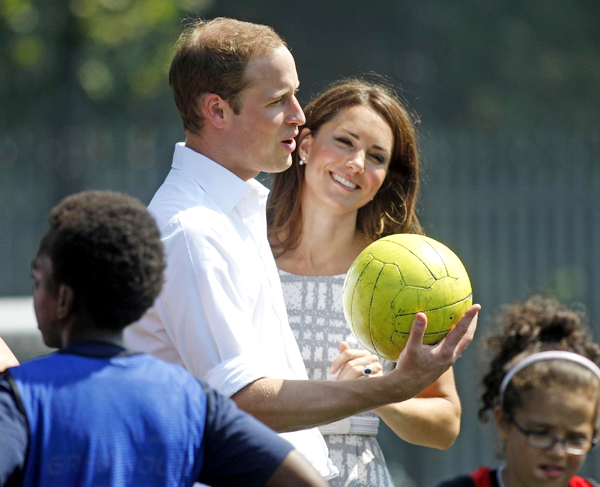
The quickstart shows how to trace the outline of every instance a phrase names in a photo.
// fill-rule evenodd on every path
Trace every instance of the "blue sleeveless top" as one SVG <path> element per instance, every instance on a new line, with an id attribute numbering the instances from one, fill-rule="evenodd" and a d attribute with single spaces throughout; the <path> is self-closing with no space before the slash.
<path id="1" fill-rule="evenodd" d="M 17 400 L 27 418 L 30 438 L 23 481 L 24 486 L 139 486 L 192 485 L 201 472 L 204 458 L 203 443 L 208 398 L 200 382 L 182 368 L 166 364 L 146 354 L 115 353 L 115 346 L 95 344 L 94 356 L 77 354 L 77 347 L 35 360 L 9 370 Z"/>

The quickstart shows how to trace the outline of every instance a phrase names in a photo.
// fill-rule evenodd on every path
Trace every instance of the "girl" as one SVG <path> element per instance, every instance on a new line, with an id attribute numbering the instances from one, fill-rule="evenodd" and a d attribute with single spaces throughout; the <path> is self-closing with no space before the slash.
<path id="1" fill-rule="evenodd" d="M 483 380 L 484 390 L 482 397 L 483 405 L 479 412 L 480 419 L 485 421 L 489 412 L 493 412 L 496 429 L 504 447 L 505 465 L 495 470 L 483 467 L 471 474 L 442 483 L 439 487 L 587 487 L 600 485 L 593 481 L 576 476 L 588 453 L 598 442 L 600 391 L 600 370 L 595 363 L 600 355 L 599 347 L 593 343 L 579 315 L 563 307 L 555 300 L 536 296 L 510 306 L 504 315 L 504 331 L 489 339 L 488 344 L 495 352 L 489 371 Z"/>
<path id="2" fill-rule="evenodd" d="M 311 379 L 354 379 L 391 370 L 394 365 L 390 362 L 380 363 L 378 358 L 360 349 L 342 315 L 342 288 L 345 275 L 354 259 L 368 244 L 385 235 L 404 232 L 421 233 L 421 228 L 415 211 L 419 185 L 419 167 L 414 117 L 407 111 L 393 91 L 384 85 L 360 80 L 342 80 L 309 103 L 305 110 L 307 120 L 299 135 L 293 168 L 276 175 L 268 208 L 269 237 L 278 265 L 290 323 L 296 337 Z M 380 417 L 403 439 L 411 443 L 443 449 L 450 447 L 459 433 L 461 408 L 452 373 L 450 369 L 435 383 L 413 399 L 384 407 L 320 428 L 329 447 L 330 455 L 341 476 L 330 481 L 332 486 L 358 486 L 381 487 L 394 485 L 376 438 Z"/>

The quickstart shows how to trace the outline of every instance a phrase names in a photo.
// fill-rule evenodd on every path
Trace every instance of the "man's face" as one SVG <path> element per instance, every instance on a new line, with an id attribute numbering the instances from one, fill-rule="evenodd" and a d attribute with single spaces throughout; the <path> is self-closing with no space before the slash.
<path id="1" fill-rule="evenodd" d="M 240 94 L 241 112 L 233 116 L 227 136 L 228 148 L 235 164 L 229 169 L 245 181 L 254 177 L 261 171 L 275 173 L 283 171 L 291 165 L 291 155 L 296 145 L 294 138 L 298 132 L 298 126 L 305 123 L 305 118 L 295 94 L 299 86 L 294 60 L 287 48 L 281 47 L 271 54 L 251 60 L 246 69 L 245 75 L 250 84 Z"/>
<path id="2" fill-rule="evenodd" d="M 42 334 L 45 344 L 50 347 L 59 348 L 61 345 L 61 338 L 56 326 L 58 321 L 57 313 L 58 301 L 58 294 L 52 282 L 52 263 L 50 259 L 47 255 L 38 255 L 32 266 L 32 277 L 34 281 L 33 296 L 33 303 L 39 330 Z"/>

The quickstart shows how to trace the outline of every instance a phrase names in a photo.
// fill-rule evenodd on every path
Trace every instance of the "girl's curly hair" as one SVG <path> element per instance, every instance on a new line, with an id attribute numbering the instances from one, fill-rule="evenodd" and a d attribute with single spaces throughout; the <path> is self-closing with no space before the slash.
<path id="1" fill-rule="evenodd" d="M 485 345 L 494 352 L 489 370 L 482 380 L 484 391 L 482 395 L 482 405 L 478 413 L 481 421 L 488 421 L 488 414 L 499 404 L 499 389 L 503 378 L 510 368 L 519 360 L 530 354 L 547 350 L 564 350 L 577 353 L 595 362 L 600 358 L 600 347 L 593 342 L 583 314 L 568 308 L 555 299 L 534 295 L 526 300 L 509 305 L 502 314 L 497 317 L 496 323 L 502 332 L 488 338 Z M 563 361 L 552 361 L 535 364 L 518 373 L 506 390 L 503 407 L 509 416 L 521 405 L 521 391 L 551 386 L 559 382 L 568 384 L 574 387 L 589 385 L 592 374 L 573 364 L 556 364 Z M 530 369 L 528 373 L 522 374 Z"/>

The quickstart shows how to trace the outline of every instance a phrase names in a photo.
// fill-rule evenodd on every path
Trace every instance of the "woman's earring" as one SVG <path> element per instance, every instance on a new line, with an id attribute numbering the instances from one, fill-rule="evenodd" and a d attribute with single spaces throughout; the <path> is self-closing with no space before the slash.
<path id="1" fill-rule="evenodd" d="M 306 162 L 306 158 L 305 156 L 301 156 L 299 161 L 299 165 L 304 165 L 306 164 L 305 160 Z"/>

